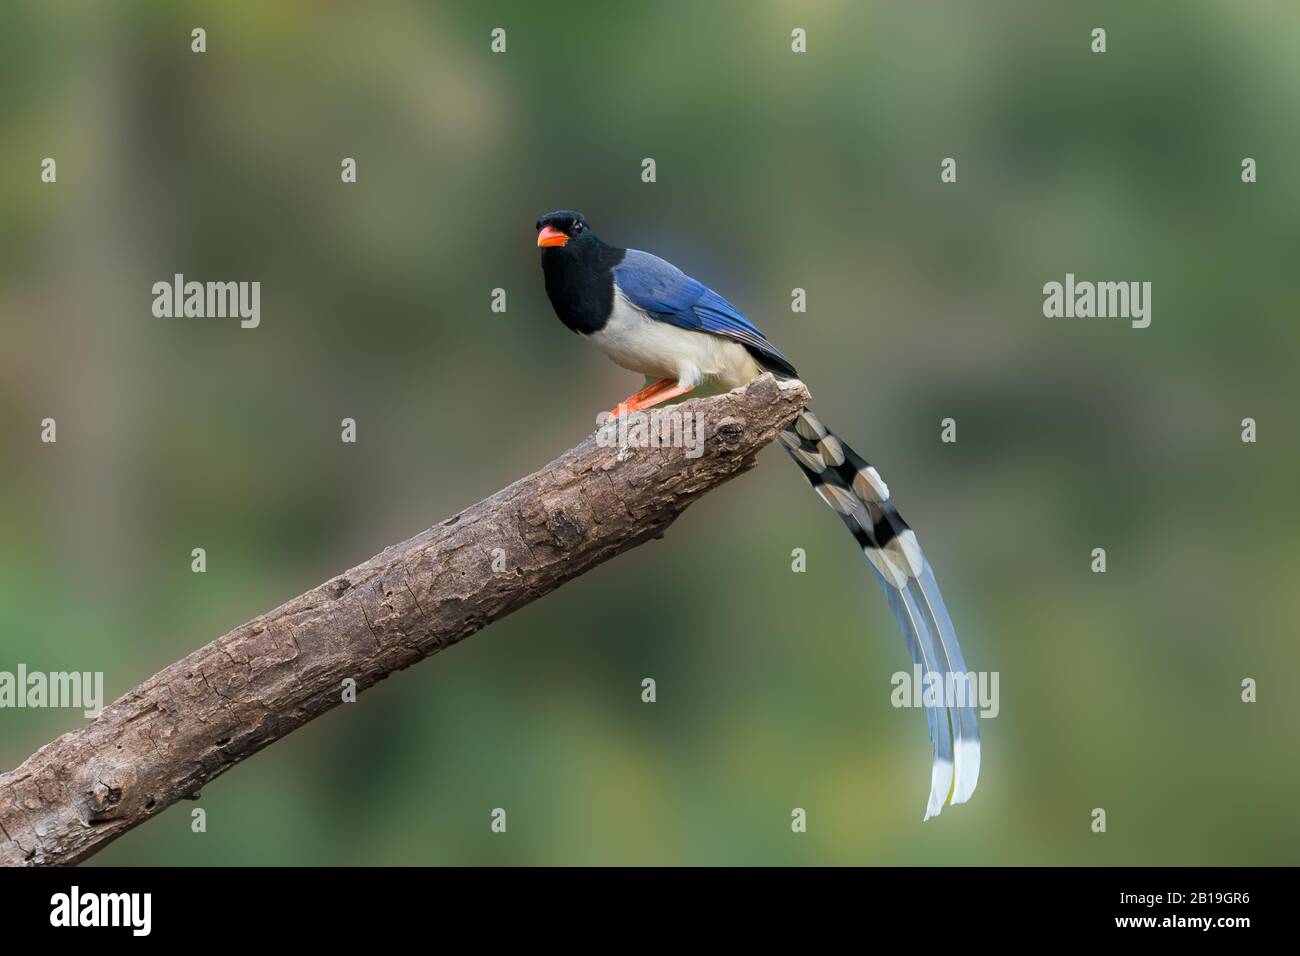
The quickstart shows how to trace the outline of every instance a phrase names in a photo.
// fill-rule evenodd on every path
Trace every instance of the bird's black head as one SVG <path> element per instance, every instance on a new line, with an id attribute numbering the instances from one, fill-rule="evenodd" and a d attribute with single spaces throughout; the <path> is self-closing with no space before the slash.
<path id="1" fill-rule="evenodd" d="M 537 221 L 537 243 L 548 296 L 557 314 L 564 324 L 575 331 L 589 334 L 603 327 L 612 311 L 614 303 L 614 279 L 612 270 L 625 255 L 626 250 L 608 245 L 595 236 L 581 212 L 561 210 L 544 214 Z"/>
<path id="2" fill-rule="evenodd" d="M 582 213 L 569 210 L 560 210 L 544 214 L 538 220 L 536 226 L 538 232 L 537 245 L 544 249 L 569 248 L 572 243 L 576 248 L 598 242 Z"/>

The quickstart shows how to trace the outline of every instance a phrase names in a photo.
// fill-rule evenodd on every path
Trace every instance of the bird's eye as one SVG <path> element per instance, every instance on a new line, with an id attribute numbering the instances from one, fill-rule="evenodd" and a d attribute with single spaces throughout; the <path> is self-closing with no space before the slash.
<path id="1" fill-rule="evenodd" d="M 583 223 L 579 222 L 575 222 L 572 228 L 572 230 L 575 234 L 583 232 L 584 227 Z"/>

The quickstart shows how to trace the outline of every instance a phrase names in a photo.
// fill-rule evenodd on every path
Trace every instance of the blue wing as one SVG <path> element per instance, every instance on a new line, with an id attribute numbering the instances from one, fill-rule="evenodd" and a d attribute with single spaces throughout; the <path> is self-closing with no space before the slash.
<path id="1" fill-rule="evenodd" d="M 688 330 L 705 332 L 730 338 L 742 344 L 764 365 L 791 376 L 796 375 L 795 369 L 786 357 L 728 301 L 665 260 L 643 251 L 628 249 L 624 258 L 613 270 L 618 288 L 631 303 L 657 319 Z"/>

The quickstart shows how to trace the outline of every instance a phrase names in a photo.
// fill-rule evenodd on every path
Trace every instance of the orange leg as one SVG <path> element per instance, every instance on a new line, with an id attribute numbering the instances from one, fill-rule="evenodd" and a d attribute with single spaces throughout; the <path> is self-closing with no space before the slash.
<path id="1" fill-rule="evenodd" d="M 672 386 L 675 380 L 671 379 L 663 379 L 648 386 L 623 401 L 610 412 L 615 418 L 624 412 L 639 410 L 642 402 L 662 390 Z"/>
<path id="2" fill-rule="evenodd" d="M 640 411 L 660 404 L 671 399 L 688 393 L 694 390 L 694 387 L 673 386 L 654 392 L 651 396 L 636 403 L 626 410 L 633 411 Z"/>

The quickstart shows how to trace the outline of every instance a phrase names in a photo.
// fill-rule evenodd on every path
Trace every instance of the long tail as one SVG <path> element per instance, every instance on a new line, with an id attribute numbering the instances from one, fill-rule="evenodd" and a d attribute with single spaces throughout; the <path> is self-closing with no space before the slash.
<path id="1" fill-rule="evenodd" d="M 913 533 L 894 506 L 888 488 L 878 472 L 822 424 L 811 411 L 803 411 L 779 438 L 822 499 L 838 514 L 865 555 L 902 630 L 912 660 L 921 673 L 923 691 L 937 680 L 941 693 L 923 693 L 933 756 L 931 787 L 925 819 L 939 814 L 950 793 L 953 805 L 967 801 L 977 785 L 980 761 L 978 717 L 974 708 L 973 687 L 952 624 L 931 569 Z"/>

